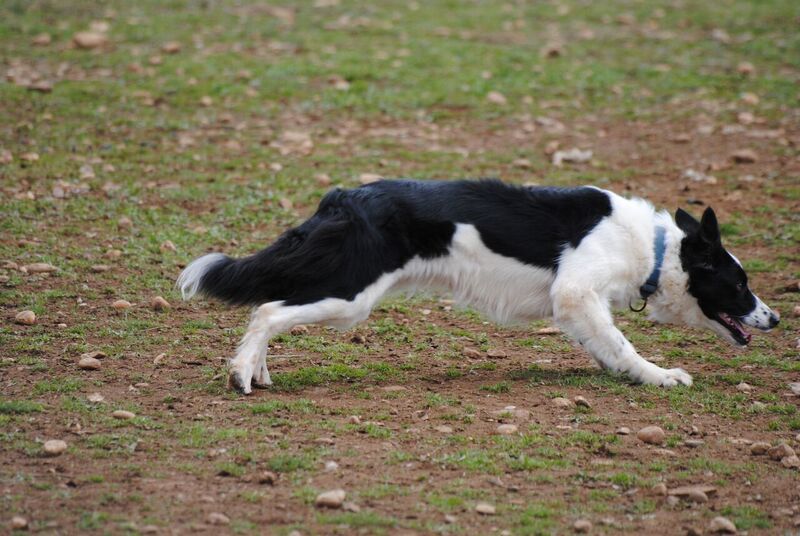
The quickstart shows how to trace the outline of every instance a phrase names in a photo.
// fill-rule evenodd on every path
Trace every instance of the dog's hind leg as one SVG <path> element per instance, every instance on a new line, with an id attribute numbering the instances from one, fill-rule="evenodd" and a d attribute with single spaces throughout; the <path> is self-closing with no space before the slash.
<path id="1" fill-rule="evenodd" d="M 555 284 L 551 292 L 556 323 L 568 334 L 582 345 L 602 367 L 617 372 L 624 372 L 637 382 L 668 387 L 680 384 L 692 385 L 692 377 L 682 369 L 664 369 L 642 358 L 621 332 L 616 328 L 609 308 L 593 290 L 579 286 L 564 284 Z"/>
<path id="2" fill-rule="evenodd" d="M 317 324 L 333 326 L 342 329 L 350 327 L 367 318 L 373 307 L 397 280 L 396 274 L 385 274 L 350 300 L 335 298 L 325 298 L 315 302 L 301 305 L 286 305 L 282 302 L 271 302 L 260 306 L 254 311 L 248 328 L 240 343 L 236 356 L 230 361 L 229 384 L 244 394 L 251 393 L 252 386 L 263 387 L 272 384 L 266 361 L 268 340 L 282 332 L 286 331 L 299 324 Z"/>

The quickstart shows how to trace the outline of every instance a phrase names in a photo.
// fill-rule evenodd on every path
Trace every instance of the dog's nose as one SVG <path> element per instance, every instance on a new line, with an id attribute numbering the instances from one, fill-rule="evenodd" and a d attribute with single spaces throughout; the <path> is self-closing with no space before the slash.
<path id="1" fill-rule="evenodd" d="M 769 328 L 771 329 L 778 325 L 779 323 L 779 317 L 776 313 L 771 313 L 769 320 Z"/>

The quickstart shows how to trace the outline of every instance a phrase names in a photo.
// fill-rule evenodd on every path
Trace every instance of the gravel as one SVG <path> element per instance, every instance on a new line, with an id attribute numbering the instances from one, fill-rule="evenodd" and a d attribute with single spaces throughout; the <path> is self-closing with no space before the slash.
<path id="1" fill-rule="evenodd" d="M 638 439 L 646 443 L 656 445 L 661 445 L 665 439 L 665 432 L 659 426 L 648 426 L 641 429 L 637 434 Z"/>

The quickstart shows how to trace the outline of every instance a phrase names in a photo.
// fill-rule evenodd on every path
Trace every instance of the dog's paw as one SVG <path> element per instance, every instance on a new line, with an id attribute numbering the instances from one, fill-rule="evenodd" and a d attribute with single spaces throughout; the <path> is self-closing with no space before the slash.
<path id="1" fill-rule="evenodd" d="M 251 393 L 251 383 L 249 379 L 246 381 L 241 373 L 235 370 L 231 370 L 228 376 L 228 383 L 229 387 L 237 391 L 242 394 L 246 395 Z"/>
<path id="2" fill-rule="evenodd" d="M 660 383 L 661 386 L 666 387 L 672 387 L 679 385 L 691 386 L 693 382 L 691 375 L 681 368 L 670 369 L 664 370 Z"/>

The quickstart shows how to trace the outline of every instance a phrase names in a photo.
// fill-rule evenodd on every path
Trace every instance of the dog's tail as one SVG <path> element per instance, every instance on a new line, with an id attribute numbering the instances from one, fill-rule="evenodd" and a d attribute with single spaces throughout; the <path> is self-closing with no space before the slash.
<path id="1" fill-rule="evenodd" d="M 222 253 L 211 253 L 198 258 L 193 261 L 185 268 L 177 279 L 176 286 L 180 288 L 183 299 L 188 300 L 198 294 L 207 295 L 225 300 L 230 291 L 232 270 L 229 268 L 238 262 Z"/>

